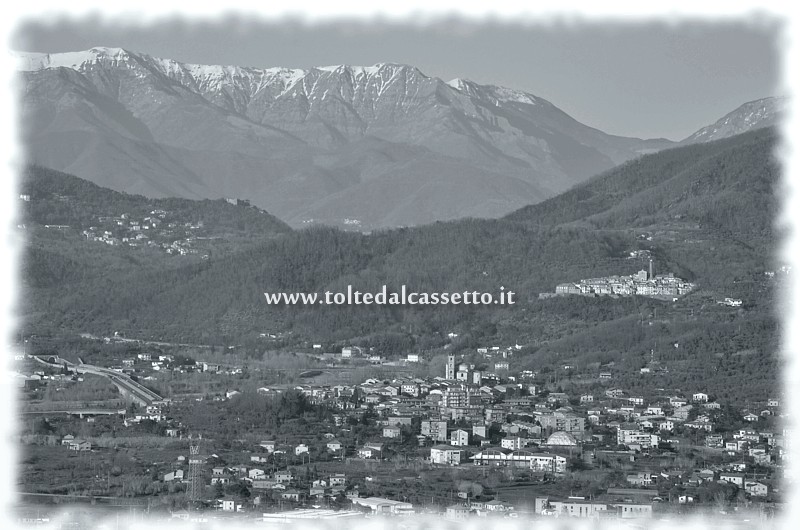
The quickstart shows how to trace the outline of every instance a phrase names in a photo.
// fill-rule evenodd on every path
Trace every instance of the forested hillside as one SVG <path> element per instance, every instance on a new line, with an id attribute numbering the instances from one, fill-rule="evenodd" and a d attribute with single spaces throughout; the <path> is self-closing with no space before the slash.
<path id="1" fill-rule="evenodd" d="M 626 163 L 547 201 L 521 209 L 509 215 L 506 219 L 544 226 L 572 223 L 602 229 L 623 229 L 653 225 L 669 226 L 676 222 L 697 224 L 766 250 L 774 244 L 773 214 L 776 210 L 775 185 L 778 179 L 778 169 L 773 153 L 775 134 L 774 129 L 763 129 L 716 142 L 666 150 Z"/>
<path id="2" fill-rule="evenodd" d="M 519 366 L 534 366 L 566 359 L 599 362 L 616 361 L 634 369 L 655 349 L 666 352 L 694 378 L 732 370 L 724 384 L 734 384 L 755 371 L 766 381 L 775 374 L 778 334 L 773 295 L 778 286 L 763 273 L 777 269 L 772 253 L 777 241 L 771 222 L 777 211 L 778 168 L 772 153 L 776 133 L 766 129 L 720 141 L 661 152 L 624 165 L 562 195 L 498 220 L 466 220 L 363 234 L 320 228 L 290 231 L 261 211 L 210 201 L 181 201 L 189 215 L 193 203 L 208 222 L 258 235 L 264 230 L 283 235 L 181 265 L 143 266 L 134 252 L 100 245 L 86 253 L 89 243 L 34 228 L 24 267 L 26 329 L 40 333 L 119 333 L 133 337 L 221 345 L 236 344 L 255 356 L 268 349 L 258 338 L 261 333 L 282 332 L 287 339 L 268 347 L 301 348 L 311 342 L 372 345 L 391 357 L 414 351 L 466 351 L 485 344 L 525 345 Z M 378 291 L 383 283 L 396 290 L 403 284 L 416 291 L 497 291 L 501 285 L 518 293 L 515 306 L 381 307 L 273 307 L 264 303 L 263 292 L 297 292 L 345 291 L 348 284 L 363 292 Z M 674 303 L 636 297 L 619 299 L 572 297 L 539 300 L 538 293 L 552 291 L 557 283 L 614 274 L 630 274 L 646 266 L 646 261 L 627 257 L 632 250 L 650 250 L 658 273 L 673 273 L 697 284 L 698 289 Z M 33 167 L 31 219 L 38 223 L 49 218 L 35 202 L 36 195 L 60 189 L 58 181 L 63 178 L 71 189 L 81 190 L 81 181 Z M 744 300 L 743 309 L 724 309 L 715 302 L 730 295 Z M 114 193 L 114 200 L 127 201 L 123 209 L 134 210 L 147 199 Z M 108 199 L 81 207 L 103 209 Z M 107 193 L 87 183 L 88 193 Z M 76 212 L 52 219 L 70 219 L 81 214 Z"/>

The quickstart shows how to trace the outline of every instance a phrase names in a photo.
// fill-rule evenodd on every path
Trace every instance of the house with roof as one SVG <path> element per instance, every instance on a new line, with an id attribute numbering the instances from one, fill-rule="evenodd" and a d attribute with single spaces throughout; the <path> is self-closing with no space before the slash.
<path id="1" fill-rule="evenodd" d="M 389 426 L 383 428 L 383 438 L 400 438 L 402 434 L 400 427 L 396 426 Z"/>
<path id="2" fill-rule="evenodd" d="M 759 496 L 759 497 L 768 495 L 768 486 L 760 482 L 754 481 L 746 481 L 744 485 L 744 490 L 749 493 L 753 496 Z"/>
<path id="3" fill-rule="evenodd" d="M 212 485 L 219 484 L 226 485 L 231 483 L 231 476 L 226 474 L 222 475 L 216 475 L 211 477 L 211 483 Z"/>
<path id="4" fill-rule="evenodd" d="M 363 459 L 382 458 L 383 445 L 382 443 L 374 442 L 369 442 L 358 449 L 358 457 Z"/>
<path id="5" fill-rule="evenodd" d="M 534 472 L 557 473 L 565 473 L 567 470 L 567 461 L 565 457 L 550 453 L 534 453 L 529 456 L 530 468 Z"/>
<path id="6" fill-rule="evenodd" d="M 222 511 L 231 512 L 237 511 L 236 500 L 232 498 L 222 498 L 217 500 L 217 509 Z"/>
<path id="7" fill-rule="evenodd" d="M 669 400 L 670 405 L 674 408 L 681 407 L 685 406 L 688 403 L 686 399 L 682 397 L 677 396 L 673 396 L 669 398 Z"/>
<path id="8" fill-rule="evenodd" d="M 293 474 L 289 471 L 279 471 L 274 474 L 274 480 L 281 484 L 289 483 L 294 479 Z"/>
<path id="9" fill-rule="evenodd" d="M 446 508 L 445 514 L 445 518 L 450 521 L 462 521 L 468 519 L 470 515 L 470 509 L 464 505 L 454 504 Z"/>
<path id="10" fill-rule="evenodd" d="M 171 482 L 176 480 L 180 481 L 184 479 L 184 470 L 176 470 L 171 472 L 164 475 L 163 482 Z"/>
<path id="11" fill-rule="evenodd" d="M 293 489 L 288 489 L 280 493 L 280 499 L 287 500 L 293 502 L 299 502 L 301 499 L 301 492 L 297 490 Z"/>
<path id="12" fill-rule="evenodd" d="M 80 439 L 74 439 L 69 443 L 68 448 L 69 450 L 78 452 L 89 451 L 91 450 L 91 443 L 88 441 Z"/>
<path id="13" fill-rule="evenodd" d="M 494 499 L 496 500 L 489 501 L 484 504 L 484 507 L 487 512 L 506 512 L 514 510 L 514 506 L 507 502 Z"/>
<path id="14" fill-rule="evenodd" d="M 626 475 L 626 482 L 633 485 L 638 486 L 650 486 L 652 483 L 652 474 L 648 472 L 639 472 L 635 473 Z"/>
<path id="15" fill-rule="evenodd" d="M 745 475 L 741 473 L 729 472 L 720 472 L 720 481 L 725 481 L 743 488 L 744 485 Z"/>
<path id="16" fill-rule="evenodd" d="M 263 469 L 253 468 L 248 471 L 247 472 L 247 476 L 251 479 L 253 480 L 262 479 L 266 477 L 266 473 Z"/>
<path id="17" fill-rule="evenodd" d="M 453 446 L 443 445 L 432 446 L 430 452 L 430 460 L 432 464 L 449 465 L 458 465 L 462 462 L 464 454 L 463 450 Z"/>
<path id="18" fill-rule="evenodd" d="M 469 445 L 469 432 L 463 429 L 457 429 L 452 431 L 450 435 L 450 441 L 451 445 L 456 446 L 465 446 Z"/>

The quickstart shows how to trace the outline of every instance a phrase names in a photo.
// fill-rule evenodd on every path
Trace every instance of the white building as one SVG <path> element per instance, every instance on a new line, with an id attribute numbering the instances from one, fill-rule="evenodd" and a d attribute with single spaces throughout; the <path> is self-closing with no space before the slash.
<path id="1" fill-rule="evenodd" d="M 462 429 L 458 429 L 451 432 L 450 439 L 452 446 L 465 446 L 469 445 L 469 432 Z"/>
<path id="2" fill-rule="evenodd" d="M 438 445 L 431 448 L 430 458 L 432 464 L 451 465 L 458 465 L 462 462 L 463 456 L 463 450 L 452 447 L 454 446 Z"/>

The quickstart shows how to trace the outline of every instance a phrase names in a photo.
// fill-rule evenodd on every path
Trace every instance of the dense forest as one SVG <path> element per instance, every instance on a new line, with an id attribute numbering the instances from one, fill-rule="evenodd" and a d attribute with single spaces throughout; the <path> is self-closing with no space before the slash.
<path id="1" fill-rule="evenodd" d="M 23 302 L 26 330 L 42 334 L 87 332 L 216 345 L 247 345 L 256 356 L 268 349 L 257 341 L 260 333 L 287 333 L 292 339 L 279 345 L 291 347 L 313 342 L 367 344 L 390 356 L 414 350 L 436 352 L 444 346 L 463 352 L 485 344 L 525 344 L 526 366 L 567 357 L 602 362 L 624 358 L 636 365 L 654 347 L 679 356 L 674 362 L 698 361 L 698 377 L 719 372 L 717 356 L 734 359 L 741 370 L 750 370 L 758 357 L 772 356 L 777 349 L 777 325 L 774 313 L 776 284 L 763 275 L 777 268 L 773 254 L 779 235 L 772 225 L 779 208 L 776 196 L 779 168 L 772 154 L 777 137 L 773 130 L 761 130 L 716 142 L 668 150 L 629 162 L 552 199 L 495 220 L 472 219 L 362 234 L 321 227 L 293 231 L 264 212 L 219 201 L 148 199 L 108 191 L 70 176 L 37 167 L 29 168 L 22 188 L 31 195 L 27 216 L 30 238 L 21 276 L 27 289 Z M 121 248 L 89 245 L 73 234 L 35 229 L 37 224 L 66 223 L 82 215 L 96 215 L 109 210 L 148 211 L 158 204 L 225 230 L 270 237 L 231 248 L 207 261 L 168 266 Z M 268 306 L 262 293 L 344 291 L 349 284 L 363 292 L 378 291 L 383 284 L 394 290 L 402 285 L 419 292 L 498 291 L 501 285 L 518 293 L 515 306 L 368 306 Z M 552 292 L 557 283 L 614 274 L 630 274 L 647 266 L 645 261 L 627 257 L 632 250 L 650 250 L 658 273 L 672 273 L 699 285 L 695 291 L 675 303 L 640 298 L 600 299 L 580 297 L 538 299 L 539 292 Z M 741 298 L 747 303 L 739 312 L 721 310 L 715 301 L 729 296 Z M 738 344 L 729 334 L 744 328 Z M 673 351 L 666 347 L 676 342 L 686 345 Z M 743 351 L 757 353 L 729 357 Z"/>

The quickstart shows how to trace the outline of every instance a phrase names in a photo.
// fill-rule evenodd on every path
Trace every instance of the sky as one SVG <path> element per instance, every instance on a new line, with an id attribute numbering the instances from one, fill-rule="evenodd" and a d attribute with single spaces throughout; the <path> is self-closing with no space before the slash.
<path id="1" fill-rule="evenodd" d="M 781 93 L 780 24 L 773 19 L 747 23 L 733 19 L 676 24 L 662 23 L 580 22 L 545 24 L 478 23 L 452 18 L 421 25 L 356 20 L 310 25 L 295 19 L 244 19 L 235 16 L 198 22 L 175 18 L 139 26 L 98 18 L 68 18 L 53 20 L 22 20 L 11 38 L 10 47 L 17 50 L 47 52 L 84 50 L 96 46 L 120 47 L 133 51 L 193 63 L 269 67 L 277 66 L 305 68 L 335 64 L 370 65 L 384 61 L 414 65 L 427 75 L 449 80 L 457 77 L 523 90 L 547 99 L 579 121 L 612 134 L 648 138 L 663 137 L 678 141 L 746 102 Z"/>

